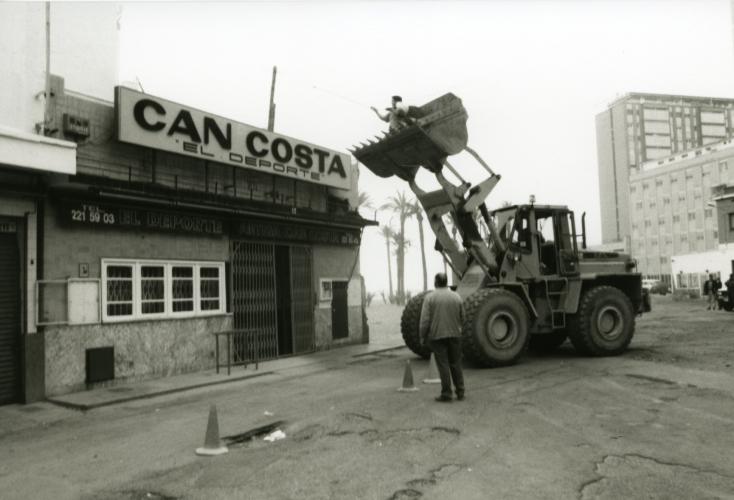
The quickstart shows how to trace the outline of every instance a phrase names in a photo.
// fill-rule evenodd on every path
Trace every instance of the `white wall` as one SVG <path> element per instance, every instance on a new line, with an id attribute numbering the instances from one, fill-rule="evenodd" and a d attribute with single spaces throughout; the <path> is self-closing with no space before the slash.
<path id="1" fill-rule="evenodd" d="M 119 32 L 118 23 L 121 13 L 121 6 L 115 3 L 99 2 L 51 2 L 51 73 L 65 78 L 65 88 L 70 90 L 110 101 L 114 99 L 114 86 L 118 84 L 119 76 Z"/>
<path id="2" fill-rule="evenodd" d="M 16 2 L 0 2 L 0 124 L 19 131 L 28 133 L 35 132 L 35 124 L 43 121 L 44 111 L 44 101 L 42 94 L 37 98 L 38 93 L 44 91 L 45 81 L 45 32 L 44 28 L 45 4 L 41 2 L 20 3 Z"/>
<path id="3" fill-rule="evenodd" d="M 117 24 L 121 7 L 112 3 L 77 3 L 53 2 L 50 9 L 51 29 L 51 72 L 64 78 L 66 88 L 106 100 L 113 100 L 113 87 L 118 83 L 119 35 Z M 43 121 L 44 111 L 43 93 L 45 86 L 46 42 L 45 27 L 46 19 L 45 2 L 0 2 L 0 125 L 22 132 L 36 133 L 36 124 Z"/>
<path id="4" fill-rule="evenodd" d="M 680 273 L 687 274 L 705 274 L 706 272 L 720 275 L 722 282 L 726 281 L 732 272 L 732 261 L 734 261 L 734 244 L 720 245 L 718 249 L 706 252 L 673 256 L 671 259 L 671 264 L 674 284 L 677 284 L 676 276 Z"/>

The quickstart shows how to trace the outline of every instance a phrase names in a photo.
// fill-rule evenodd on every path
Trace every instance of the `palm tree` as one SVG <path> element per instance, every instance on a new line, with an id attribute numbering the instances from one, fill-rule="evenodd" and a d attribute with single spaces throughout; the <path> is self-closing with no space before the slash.
<path id="1" fill-rule="evenodd" d="M 396 194 L 398 195 L 388 198 L 388 202 L 382 205 L 379 209 L 386 209 L 391 211 L 399 216 L 400 229 L 398 234 L 401 235 L 402 241 L 404 241 L 405 227 L 405 222 L 410 211 L 410 201 L 402 190 Z M 404 270 L 405 246 L 401 245 L 396 248 L 397 264 L 397 291 L 398 303 L 403 304 L 405 295 L 404 280 Z"/>
<path id="2" fill-rule="evenodd" d="M 373 209 L 374 206 L 368 193 L 364 192 L 365 191 L 360 191 L 358 195 L 357 204 L 357 211 L 361 208 L 369 209 Z"/>
<path id="3" fill-rule="evenodd" d="M 393 296 L 392 278 L 391 267 L 391 261 L 390 242 L 393 238 L 395 234 L 393 230 L 390 226 L 381 226 L 380 231 L 381 235 L 385 238 L 387 249 L 388 278 L 389 280 L 389 297 Z"/>
<path id="4" fill-rule="evenodd" d="M 409 218 L 415 216 L 418 224 L 420 248 L 421 253 L 423 277 L 423 291 L 427 291 L 427 272 L 424 241 L 423 222 L 423 206 L 416 200 L 410 204 Z"/>
<path id="5" fill-rule="evenodd" d="M 399 233 L 393 232 L 391 240 L 395 250 L 394 252 L 398 261 L 398 269 L 404 273 L 404 264 L 399 261 L 402 257 L 404 263 L 404 258 L 407 250 L 411 243 L 405 236 L 404 233 Z M 398 304 L 404 304 L 405 302 L 406 294 L 404 288 L 404 280 L 403 283 L 403 288 L 398 290 L 396 298 Z"/>

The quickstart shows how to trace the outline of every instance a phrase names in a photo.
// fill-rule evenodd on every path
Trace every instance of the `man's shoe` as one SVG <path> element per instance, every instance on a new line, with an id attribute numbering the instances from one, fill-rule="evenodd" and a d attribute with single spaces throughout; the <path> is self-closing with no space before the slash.
<path id="1" fill-rule="evenodd" d="M 465 398 L 464 394 L 459 394 L 461 395 L 457 395 L 457 400 L 460 401 L 464 401 Z"/>
<path id="2" fill-rule="evenodd" d="M 440 396 L 435 398 L 435 401 L 440 402 L 451 402 L 452 400 L 453 399 L 449 396 Z"/>

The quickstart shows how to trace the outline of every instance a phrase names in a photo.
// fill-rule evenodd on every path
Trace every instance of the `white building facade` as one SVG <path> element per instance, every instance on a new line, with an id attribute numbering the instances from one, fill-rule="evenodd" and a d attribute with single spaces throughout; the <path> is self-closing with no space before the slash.
<path id="1" fill-rule="evenodd" d="M 630 175 L 629 183 L 630 199 L 630 252 L 638 262 L 638 269 L 647 277 L 670 282 L 675 271 L 671 265 L 673 256 L 693 254 L 700 255 L 719 249 L 719 223 L 713 198 L 712 189 L 734 180 L 734 144 L 730 138 L 722 141 L 667 157 L 645 162 Z"/>

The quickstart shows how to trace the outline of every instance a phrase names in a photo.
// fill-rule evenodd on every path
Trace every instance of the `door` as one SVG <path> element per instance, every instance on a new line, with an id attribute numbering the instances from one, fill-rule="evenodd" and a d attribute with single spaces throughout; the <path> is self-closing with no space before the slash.
<path id="1" fill-rule="evenodd" d="M 331 305 L 332 327 L 332 335 L 333 339 L 345 338 L 349 336 L 348 321 L 348 310 L 347 293 L 348 281 L 332 281 L 332 300 Z"/>
<path id="2" fill-rule="evenodd" d="M 19 402 L 21 392 L 20 361 L 20 260 L 17 237 L 15 233 L 0 233 L 0 404 Z"/>
<path id="3" fill-rule="evenodd" d="M 293 354 L 294 348 L 294 343 L 292 327 L 291 286 L 290 251 L 288 246 L 275 246 L 275 278 L 276 290 L 278 355 L 281 356 Z"/>
<path id="4" fill-rule="evenodd" d="M 560 213 L 556 215 L 557 220 L 556 229 L 559 269 L 559 274 L 563 276 L 573 276 L 579 274 L 578 265 L 578 255 L 576 246 L 575 227 L 573 217 L 571 213 Z"/>

